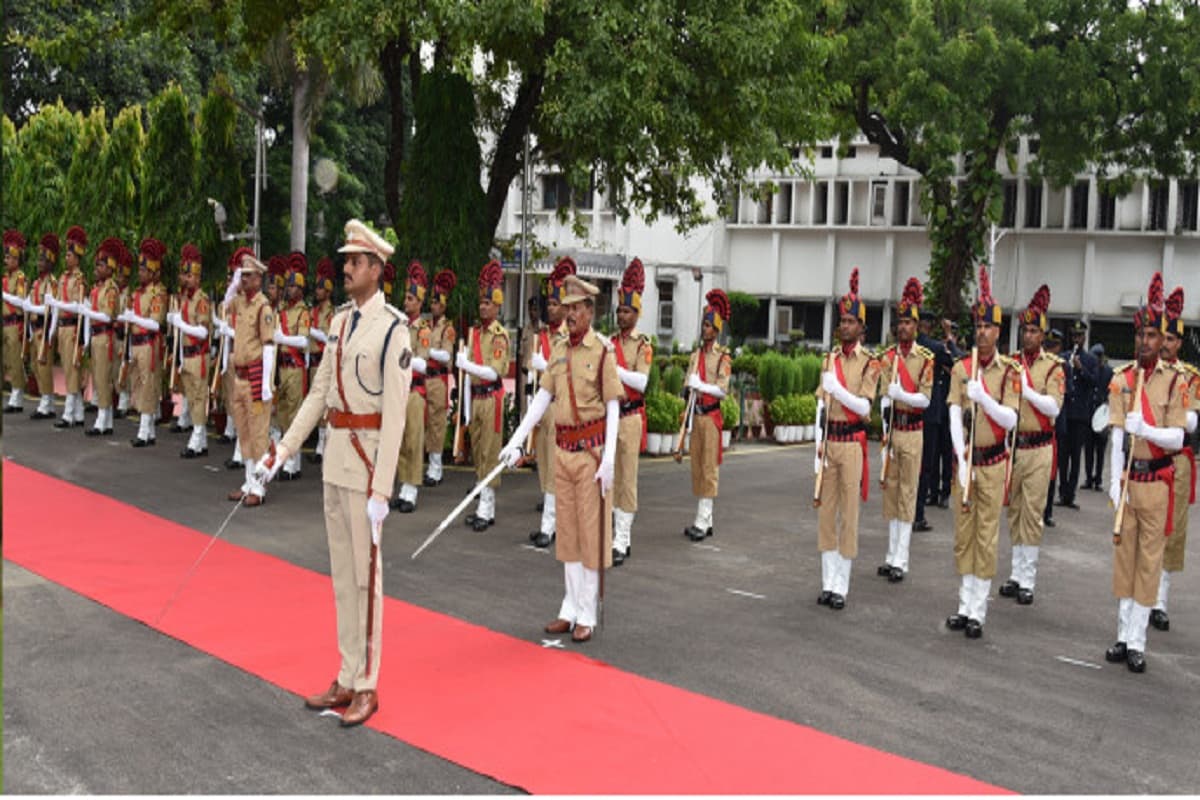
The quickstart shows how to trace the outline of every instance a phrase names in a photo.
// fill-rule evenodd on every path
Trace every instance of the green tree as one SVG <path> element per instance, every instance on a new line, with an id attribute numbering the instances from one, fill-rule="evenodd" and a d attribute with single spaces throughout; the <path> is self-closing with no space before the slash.
<path id="1" fill-rule="evenodd" d="M 246 162 L 237 140 L 239 111 L 230 97 L 231 89 L 225 79 L 218 79 L 201 104 L 197 119 L 199 168 L 195 201 L 200 203 L 211 197 L 222 203 L 227 213 L 226 230 L 232 233 L 241 232 L 247 228 L 247 212 L 245 170 Z M 220 231 L 206 214 L 200 217 L 198 226 L 191 237 L 200 249 L 204 260 L 204 281 L 205 285 L 224 280 L 226 264 L 234 249 L 246 243 L 239 241 L 225 242 L 221 240 Z"/>
<path id="2" fill-rule="evenodd" d="M 4 114 L 0 128 L 0 190 L 3 194 L 4 201 L 0 203 L 0 230 L 15 229 L 19 224 L 13 200 L 17 193 L 14 178 L 20 158 L 20 150 L 15 126 L 8 116 Z"/>
<path id="3" fill-rule="evenodd" d="M 100 155 L 101 171 L 104 177 L 104 191 L 100 192 L 103 237 L 118 236 L 132 248 L 136 247 L 141 229 L 141 209 L 139 189 L 142 178 L 142 158 L 145 145 L 145 134 L 142 124 L 140 105 L 122 108 L 114 120 L 111 132 Z"/>
<path id="4" fill-rule="evenodd" d="M 150 123 L 142 165 L 142 180 L 140 186 L 142 236 L 156 236 L 166 245 L 168 256 L 164 259 L 163 279 L 170 286 L 174 285 L 178 251 L 200 228 L 200 214 L 207 210 L 196 193 L 197 149 L 195 129 L 188 108 L 188 101 L 180 87 L 172 84 L 151 102 L 149 108 Z"/>
<path id="5" fill-rule="evenodd" d="M 44 106 L 20 129 L 18 136 L 21 158 L 16 162 L 12 178 L 15 190 L 12 195 L 4 198 L 5 204 L 13 204 L 18 227 L 32 243 L 48 232 L 57 232 L 65 207 L 67 177 L 82 121 L 80 115 L 71 112 L 60 102 Z"/>
<path id="6" fill-rule="evenodd" d="M 742 345 L 753 329 L 760 305 L 760 300 L 752 295 L 742 292 L 733 291 L 728 293 L 731 309 L 732 319 L 730 323 L 731 344 L 735 347 Z"/>
<path id="7" fill-rule="evenodd" d="M 70 225 L 81 225 L 88 234 L 93 249 L 104 237 L 96 238 L 105 228 L 106 220 L 103 213 L 104 195 L 108 180 L 102 168 L 102 154 L 108 139 L 105 111 L 103 107 L 96 107 L 88 116 L 83 118 L 67 178 L 64 213 L 59 225 L 59 230 L 65 232 Z M 86 259 L 82 269 L 90 277 L 92 265 L 90 259 Z"/>

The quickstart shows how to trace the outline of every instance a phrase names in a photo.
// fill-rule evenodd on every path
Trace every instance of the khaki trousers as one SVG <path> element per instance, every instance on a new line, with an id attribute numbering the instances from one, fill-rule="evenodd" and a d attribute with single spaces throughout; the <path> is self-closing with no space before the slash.
<path id="1" fill-rule="evenodd" d="M 910 431 L 895 431 L 890 435 L 888 469 L 883 488 L 883 516 L 885 520 L 898 520 L 905 523 L 915 522 L 916 499 L 922 460 L 924 436 L 922 430 Z"/>
<path id="2" fill-rule="evenodd" d="M 92 336 L 90 344 L 92 383 L 92 400 L 100 410 L 106 410 L 112 406 L 112 393 L 115 376 L 113 368 L 114 361 L 119 363 L 119 354 L 111 331 Z M 112 358 L 109 353 L 110 343 L 112 348 Z"/>
<path id="3" fill-rule="evenodd" d="M 125 354 L 124 339 L 120 337 L 114 337 L 113 358 L 110 365 L 111 373 L 111 384 L 113 388 L 118 394 L 122 392 L 128 392 L 130 385 L 130 370 L 128 370 L 123 385 L 119 382 L 121 367 L 124 362 Z"/>
<path id="4" fill-rule="evenodd" d="M 161 391 L 161 373 L 163 366 L 159 357 L 157 342 L 132 346 L 132 361 L 130 365 L 129 374 L 131 398 L 134 406 L 140 414 L 154 414 L 158 409 Z"/>
<path id="5" fill-rule="evenodd" d="M 425 453 L 443 453 L 445 449 L 445 443 L 447 424 L 447 408 L 448 394 L 447 383 L 440 375 L 426 380 L 426 387 L 427 419 L 425 429 Z"/>
<path id="6" fill-rule="evenodd" d="M 367 667 L 366 640 L 371 537 L 370 522 L 366 512 L 367 494 L 324 482 L 323 486 L 325 519 L 330 558 L 331 579 L 335 601 L 340 665 L 337 682 L 342 686 L 358 691 L 376 689 L 381 659 L 383 620 L 382 553 L 376 557 L 372 627 L 373 631 L 369 675 Z"/>
<path id="7" fill-rule="evenodd" d="M 555 465 L 557 448 L 555 427 L 556 421 L 553 403 L 547 409 L 539 423 L 538 429 L 534 436 L 537 467 L 540 487 L 543 494 L 555 494 Z"/>
<path id="8" fill-rule="evenodd" d="M 472 459 L 475 466 L 477 479 L 482 481 L 499 463 L 498 457 L 502 444 L 502 431 L 495 431 L 495 413 L 496 405 L 501 399 L 497 396 L 472 398 L 471 417 L 469 428 L 471 439 L 471 447 Z M 499 488 L 501 481 L 499 474 L 487 485 L 493 489 Z"/>
<path id="9" fill-rule="evenodd" d="M 418 487 L 422 486 L 423 474 L 425 432 L 425 416 L 426 398 L 416 391 L 409 392 L 406 410 L 406 419 L 397 466 L 397 478 L 402 483 Z"/>
<path id="10" fill-rule="evenodd" d="M 1114 547 L 1113 592 L 1117 598 L 1132 598 L 1141 606 L 1152 607 L 1156 604 L 1166 542 L 1165 529 L 1170 488 L 1166 482 L 1158 481 L 1143 483 L 1131 481 L 1128 485 L 1128 499 L 1122 522 L 1120 543 Z"/>
<path id="11" fill-rule="evenodd" d="M 30 366 L 35 376 L 39 394 L 41 396 L 53 395 L 54 390 L 53 377 L 54 352 L 52 346 L 48 343 L 44 344 L 45 364 L 39 360 L 39 354 L 43 352 L 41 338 L 44 333 L 44 330 L 33 330 L 34 337 L 30 345 Z"/>
<path id="12" fill-rule="evenodd" d="M 856 441 L 826 441 L 824 445 L 827 455 L 820 497 L 821 502 L 818 512 L 818 547 L 821 552 L 837 550 L 843 558 L 856 559 L 858 548 L 858 525 L 861 499 L 861 485 L 863 470 L 862 445 Z"/>
<path id="13" fill-rule="evenodd" d="M 1002 461 L 991 466 L 975 466 L 975 478 L 971 486 L 971 503 L 968 511 L 963 512 L 961 502 L 962 490 L 956 475 L 952 481 L 952 500 L 955 510 L 955 535 L 954 552 L 957 570 L 960 575 L 971 575 L 988 581 L 995 576 L 996 570 L 999 524 L 1003 498 L 1003 488 L 1006 464 Z M 1044 493 L 1041 501 L 1044 507 L 1045 499 Z"/>
<path id="14" fill-rule="evenodd" d="M 269 439 L 270 408 L 260 400 L 254 400 L 250 382 L 235 375 L 233 383 L 232 405 L 231 409 L 237 431 L 239 446 L 243 459 L 257 461 L 267 452 Z M 365 498 L 362 513 L 365 518 Z"/>
<path id="15" fill-rule="evenodd" d="M 1163 570 L 1170 572 L 1176 572 L 1184 570 L 1185 553 L 1189 515 L 1189 499 L 1191 487 L 1191 462 L 1185 455 L 1179 455 L 1174 459 L 1175 473 L 1175 487 L 1173 532 L 1166 539 L 1163 558 Z"/>
<path id="16" fill-rule="evenodd" d="M 278 387 L 275 392 L 275 413 L 279 429 L 285 432 L 289 429 L 304 398 L 304 387 L 305 371 L 303 367 L 279 367 L 277 371 L 278 377 Z"/>
<path id="17" fill-rule="evenodd" d="M 694 496 L 704 498 L 714 498 L 718 496 L 719 462 L 721 432 L 712 418 L 708 415 L 694 414 L 689 446 L 691 465 L 692 489 Z"/>
<path id="18" fill-rule="evenodd" d="M 65 392 L 70 395 L 80 392 L 83 369 L 76 366 L 74 357 L 77 331 L 80 323 L 76 318 L 76 324 L 68 327 L 61 327 L 61 323 L 55 334 L 57 341 L 57 349 L 64 372 L 65 380 Z"/>
<path id="19" fill-rule="evenodd" d="M 642 434 L 642 419 L 639 413 L 632 413 L 620 418 L 617 447 L 615 457 L 613 503 L 615 508 L 632 513 L 637 511 L 638 494 L 637 489 L 639 458 Z"/>
<path id="20" fill-rule="evenodd" d="M 1015 546 L 1040 546 L 1043 538 L 1043 523 L 1047 494 L 1053 462 L 1053 446 L 1048 444 L 1037 448 L 1019 449 L 1015 452 L 1010 486 L 1008 515 L 1011 543 Z"/>
<path id="21" fill-rule="evenodd" d="M 26 383 L 26 375 L 24 363 L 22 357 L 22 345 L 21 336 L 23 322 L 16 325 L 5 325 L 3 329 L 3 357 L 4 379 L 10 383 L 12 388 L 24 392 Z"/>
<path id="22" fill-rule="evenodd" d="M 201 369 L 201 360 L 198 356 L 184 359 L 184 364 L 181 373 L 181 386 L 182 392 L 188 403 L 188 416 L 193 427 L 198 426 L 203 427 L 207 426 L 207 417 L 209 401 L 210 386 Z"/>
<path id="23" fill-rule="evenodd" d="M 556 452 L 555 476 L 556 546 L 556 558 L 564 563 L 581 562 L 585 568 L 595 570 L 600 567 L 600 557 L 603 552 L 604 567 L 611 567 L 612 535 L 611 493 L 601 502 L 599 484 L 594 480 L 602 448 L 572 452 L 558 448 Z M 600 538 L 603 524 L 603 547 Z"/>

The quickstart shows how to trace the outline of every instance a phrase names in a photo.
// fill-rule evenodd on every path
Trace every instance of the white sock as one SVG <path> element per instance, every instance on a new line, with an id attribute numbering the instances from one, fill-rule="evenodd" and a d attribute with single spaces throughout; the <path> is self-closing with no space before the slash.
<path id="1" fill-rule="evenodd" d="M 1129 650 L 1146 651 L 1146 634 L 1150 611 L 1150 607 L 1142 605 L 1133 600 L 1129 617 L 1127 646 Z"/>
<path id="2" fill-rule="evenodd" d="M 540 526 L 540 532 L 548 536 L 554 534 L 556 530 L 556 515 L 555 494 L 545 493 L 543 501 L 543 509 Z"/>
<path id="3" fill-rule="evenodd" d="M 1158 590 L 1157 599 L 1154 609 L 1166 612 L 1168 600 L 1170 579 L 1171 573 L 1163 570 L 1160 577 L 1160 585 Z"/>
<path id="4" fill-rule="evenodd" d="M 903 572 L 907 573 L 909 564 L 909 552 L 913 522 L 898 522 L 897 541 L 897 548 L 894 560 L 891 565 L 900 568 Z"/>

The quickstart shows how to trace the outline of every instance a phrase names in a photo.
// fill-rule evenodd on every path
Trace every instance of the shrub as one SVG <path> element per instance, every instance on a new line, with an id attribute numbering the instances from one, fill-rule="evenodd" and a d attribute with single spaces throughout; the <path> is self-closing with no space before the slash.
<path id="1" fill-rule="evenodd" d="M 811 425 L 815 423 L 816 417 L 817 400 L 815 394 L 803 394 L 798 396 L 797 402 L 799 421 L 795 424 L 806 425 Z"/>
<path id="2" fill-rule="evenodd" d="M 752 353 L 744 353 L 732 359 L 732 373 L 739 374 L 757 378 L 760 357 Z"/>
<path id="3" fill-rule="evenodd" d="M 816 391 L 819 385 L 822 362 L 822 357 L 814 353 L 806 353 L 798 358 L 801 375 L 799 385 L 795 392 L 802 394 L 810 394 Z"/>
<path id="4" fill-rule="evenodd" d="M 672 434 L 677 432 L 685 406 L 684 401 L 679 397 L 662 391 L 646 395 L 647 428 L 648 432 L 662 434 Z"/>
<path id="5" fill-rule="evenodd" d="M 660 390 L 661 382 L 661 371 L 659 358 L 652 361 L 647 380 L 645 395 L 654 394 Z"/>
<path id="6" fill-rule="evenodd" d="M 768 351 L 759 357 L 757 380 L 760 394 L 768 404 L 782 394 L 786 394 L 786 389 L 782 385 L 782 377 L 784 357 L 774 352 Z"/>
<path id="7" fill-rule="evenodd" d="M 684 385 L 685 377 L 683 368 L 676 364 L 672 363 L 669 367 L 662 372 L 661 381 L 662 391 L 667 394 L 675 396 L 681 395 Z"/>
<path id="8" fill-rule="evenodd" d="M 723 421 L 723 426 L 725 430 L 731 430 L 735 428 L 739 425 L 741 417 L 740 410 L 740 405 L 737 398 L 733 394 L 729 394 L 722 399 L 720 404 Z"/>

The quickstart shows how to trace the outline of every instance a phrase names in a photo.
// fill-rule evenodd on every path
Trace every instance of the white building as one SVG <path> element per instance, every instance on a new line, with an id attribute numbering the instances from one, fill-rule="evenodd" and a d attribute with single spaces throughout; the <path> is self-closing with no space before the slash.
<path id="1" fill-rule="evenodd" d="M 918 202 L 919 176 L 890 159 L 880 158 L 876 147 L 859 139 L 841 159 L 833 145 L 820 146 L 806 166 L 812 177 L 763 173 L 751 175 L 753 181 L 777 185 L 779 192 L 759 203 L 745 195 L 732 216 L 680 236 L 669 219 L 649 224 L 634 216 L 623 224 L 598 192 L 579 204 L 586 235 L 580 238 L 555 213 L 570 197 L 561 175 L 537 173 L 531 193 L 531 229 L 541 244 L 551 247 L 552 258 L 534 267 L 547 273 L 558 254 L 574 254 L 583 274 L 609 281 L 603 287 L 614 293 L 624 264 L 637 255 L 646 264 L 647 280 L 641 329 L 688 347 L 696 339 L 703 293 L 713 287 L 746 292 L 767 300 L 756 324 L 756 335 L 769 341 L 800 339 L 828 344 L 835 322 L 834 302 L 847 288 L 851 268 L 860 267 L 861 291 L 868 304 L 868 341 L 877 343 L 890 324 L 891 307 L 909 276 L 927 277 L 930 248 Z M 1194 324 L 1200 319 L 1200 196 L 1197 181 L 1138 179 L 1130 193 L 1119 198 L 1101 193 L 1094 175 L 1081 175 L 1074 185 L 1061 190 L 1027 177 L 1027 166 L 1036 155 L 1037 140 L 1022 140 L 1012 173 L 1003 162 L 1004 208 L 993 266 L 993 293 L 1006 310 L 1022 309 L 1043 281 L 1052 293 L 1051 317 L 1062 324 L 1079 317 L 1089 321 L 1093 334 L 1109 339 L 1129 335 L 1131 313 L 1141 300 L 1153 271 L 1162 270 L 1168 291 L 1179 284 L 1186 292 L 1185 318 Z M 513 184 L 497 236 L 521 234 L 521 184 Z M 516 317 L 515 299 L 508 315 Z"/>

